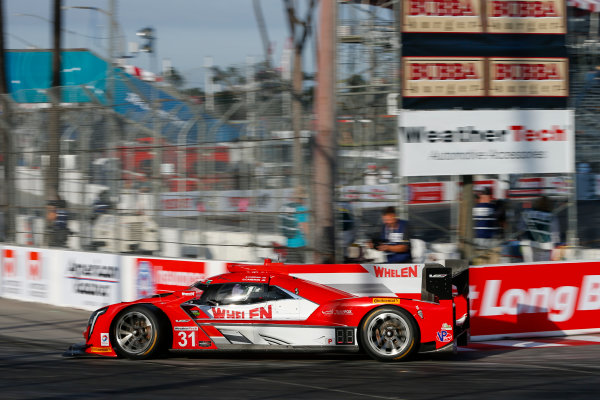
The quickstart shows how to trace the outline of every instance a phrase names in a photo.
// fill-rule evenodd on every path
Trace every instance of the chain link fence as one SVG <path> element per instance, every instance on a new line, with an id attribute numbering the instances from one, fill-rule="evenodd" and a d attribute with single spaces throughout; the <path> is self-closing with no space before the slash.
<path id="1" fill-rule="evenodd" d="M 263 258 L 293 259 L 299 251 L 302 261 L 310 261 L 315 242 L 311 180 L 315 173 L 312 166 L 313 126 L 310 93 L 303 94 L 304 118 L 299 140 L 303 151 L 302 169 L 293 165 L 294 135 L 292 131 L 290 86 L 278 73 L 256 65 L 243 65 L 212 72 L 221 89 L 201 99 L 183 96 L 168 85 L 144 82 L 117 69 L 107 72 L 105 80 L 61 87 L 62 103 L 58 111 L 49 107 L 48 90 L 34 89 L 16 92 L 2 98 L 3 110 L 0 123 L 13 139 L 11 150 L 3 143 L 0 165 L 5 172 L 8 161 L 14 164 L 13 174 L 0 174 L 2 188 L 15 187 L 13 201 L 6 190 L 0 191 L 0 224 L 6 224 L 8 215 L 15 215 L 14 242 L 21 245 L 52 246 L 74 249 L 240 261 L 258 261 Z M 393 12 L 382 10 L 364 16 L 366 8 L 341 4 L 338 25 L 337 145 L 336 182 L 338 252 L 342 252 L 350 242 L 366 242 L 380 225 L 380 212 L 386 205 L 396 205 L 413 224 L 415 237 L 430 245 L 457 244 L 459 183 L 456 178 L 441 177 L 401 179 L 398 169 L 397 118 L 387 114 L 387 95 L 397 91 L 398 52 Z M 600 100 L 600 85 L 594 75 L 600 62 L 600 48 L 590 32 L 589 17 L 583 15 L 569 34 L 571 104 L 576 110 L 576 162 L 589 164 L 590 173 L 578 176 L 578 189 L 595 190 L 594 174 L 600 171 L 598 135 Z M 519 237 L 518 216 L 524 205 L 543 192 L 554 198 L 553 210 L 559 217 L 563 238 L 568 225 L 566 194 L 573 183 L 569 176 L 480 177 L 516 194 L 507 205 L 506 240 Z M 49 163 L 49 122 L 54 111 L 60 113 L 60 202 L 48 204 L 45 184 Z M 579 208 L 579 237 L 583 245 L 597 245 L 595 192 Z M 309 221 L 305 244 L 298 249 L 293 239 L 300 229 L 298 219 Z M 441 186 L 447 192 L 441 199 L 437 197 Z"/>
<path id="2" fill-rule="evenodd" d="M 306 119 L 300 142 L 304 153 L 305 169 L 297 170 L 291 165 L 294 137 L 281 83 L 267 79 L 246 83 L 235 91 L 214 94 L 215 109 L 208 111 L 202 102 L 180 95 L 167 85 L 146 83 L 116 70 L 107 86 L 113 86 L 112 105 L 94 83 L 84 86 L 62 88 L 62 103 L 59 109 L 48 107 L 45 90 L 34 90 L 5 96 L 2 119 L 13 138 L 14 174 L 15 201 L 11 205 L 5 198 L 3 218 L 13 212 L 16 221 L 14 241 L 19 245 L 60 247 L 72 249 L 240 261 L 257 261 L 263 258 L 285 258 L 288 252 L 289 236 L 281 225 L 286 213 L 297 231 L 296 216 L 310 212 L 285 208 L 287 203 L 300 201 L 310 205 L 310 120 Z M 49 202 L 45 183 L 50 159 L 49 122 L 52 113 L 60 113 L 60 200 Z M 300 251 L 303 261 L 308 256 L 309 242 Z M 299 178 L 301 188 L 291 185 L 295 177 Z M 8 187 L 4 173 L 1 179 L 2 188 Z"/>

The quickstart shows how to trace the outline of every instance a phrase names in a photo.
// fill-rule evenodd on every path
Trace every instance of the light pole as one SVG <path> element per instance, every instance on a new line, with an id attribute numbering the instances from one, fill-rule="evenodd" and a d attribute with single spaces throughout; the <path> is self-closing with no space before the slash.
<path id="1" fill-rule="evenodd" d="M 115 56 L 115 32 L 117 28 L 116 17 L 116 9 L 115 0 L 110 0 L 109 5 L 109 12 L 98 7 L 86 6 L 67 6 L 62 9 L 70 9 L 89 10 L 101 13 L 108 17 L 108 36 L 109 42 L 107 60 L 105 98 L 106 105 L 108 109 L 106 113 L 105 134 L 108 144 L 108 155 L 109 159 L 113 160 L 117 158 L 116 148 L 119 140 L 113 114 L 115 86 L 114 64 Z M 116 204 L 118 200 L 117 194 L 119 190 L 119 170 L 116 168 L 111 168 L 109 172 L 109 188 L 113 202 Z M 118 226 L 114 227 L 118 230 Z M 113 166 L 113 163 L 108 164 Z"/>
<path id="2" fill-rule="evenodd" d="M 159 116 L 159 111 L 160 105 L 158 97 L 158 91 L 156 88 L 156 82 L 153 82 L 152 87 L 151 99 L 153 114 L 153 142 L 154 152 L 152 173 L 153 179 L 154 207 L 153 207 L 155 222 L 160 225 L 160 196 L 162 189 L 162 173 L 161 169 L 162 159 L 162 139 Z M 157 59 L 155 49 L 155 42 L 156 38 L 154 29 L 151 27 L 145 27 L 136 32 L 137 36 L 145 40 L 139 50 L 141 52 L 149 53 L 152 72 L 158 75 Z M 161 239 L 159 234 L 158 240 L 160 245 Z"/>

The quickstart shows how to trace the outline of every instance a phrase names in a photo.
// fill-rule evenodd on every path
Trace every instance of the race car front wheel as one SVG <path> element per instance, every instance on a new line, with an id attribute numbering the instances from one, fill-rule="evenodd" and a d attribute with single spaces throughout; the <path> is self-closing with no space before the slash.
<path id="1" fill-rule="evenodd" d="M 110 339 L 115 351 L 119 356 L 134 359 L 145 359 L 156 355 L 161 349 L 162 345 L 161 326 L 159 318 L 156 315 L 149 307 L 139 305 L 126 309 L 117 316 L 113 322 L 110 334 Z"/>
<path id="2" fill-rule="evenodd" d="M 400 308 L 391 306 L 385 306 L 373 310 L 366 316 L 360 329 L 360 340 L 362 349 L 373 358 L 382 361 L 389 361 L 407 359 L 417 350 L 418 344 L 419 330 L 414 320 L 409 313 Z"/>

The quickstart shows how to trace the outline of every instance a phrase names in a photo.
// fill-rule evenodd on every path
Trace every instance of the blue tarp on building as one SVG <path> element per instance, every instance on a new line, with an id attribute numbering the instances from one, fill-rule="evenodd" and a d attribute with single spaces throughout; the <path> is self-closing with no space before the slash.
<path id="1" fill-rule="evenodd" d="M 244 131 L 244 125 L 219 124 L 217 119 L 206 114 L 194 113 L 186 103 L 169 94 L 158 86 L 128 75 L 119 68 L 114 68 L 114 110 L 129 119 L 140 123 L 153 130 L 155 123 L 159 122 L 161 132 L 170 143 L 177 144 L 183 143 L 190 144 L 220 142 L 229 142 L 238 140 Z M 84 103 L 94 101 L 87 93 L 91 92 L 97 101 L 107 105 L 106 92 L 108 63 L 87 50 L 63 50 L 61 62 L 61 101 L 65 103 Z M 51 74 L 52 52 L 48 50 L 26 50 L 22 51 L 7 51 L 6 56 L 9 90 L 14 100 L 19 103 L 50 103 L 47 90 L 51 85 Z M 152 108 L 158 103 L 158 118 L 153 118 Z M 201 137 L 197 138 L 200 131 Z"/>

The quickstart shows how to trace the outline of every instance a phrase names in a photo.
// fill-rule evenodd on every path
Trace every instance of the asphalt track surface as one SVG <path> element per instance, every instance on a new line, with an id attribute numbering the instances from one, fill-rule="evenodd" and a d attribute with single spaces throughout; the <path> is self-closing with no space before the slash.
<path id="1" fill-rule="evenodd" d="M 90 313 L 85 311 L 0 299 L 0 399 L 94 399 L 98 398 L 161 399 L 372 399 L 600 399 L 600 344 L 595 345 L 462 351 L 455 355 L 419 357 L 414 361 L 399 363 L 383 363 L 374 361 L 360 354 L 302 354 L 290 353 L 212 354 L 200 353 L 173 354 L 168 358 L 146 361 L 100 358 L 66 358 L 61 355 L 70 344 L 83 341 L 81 334 Z"/>

